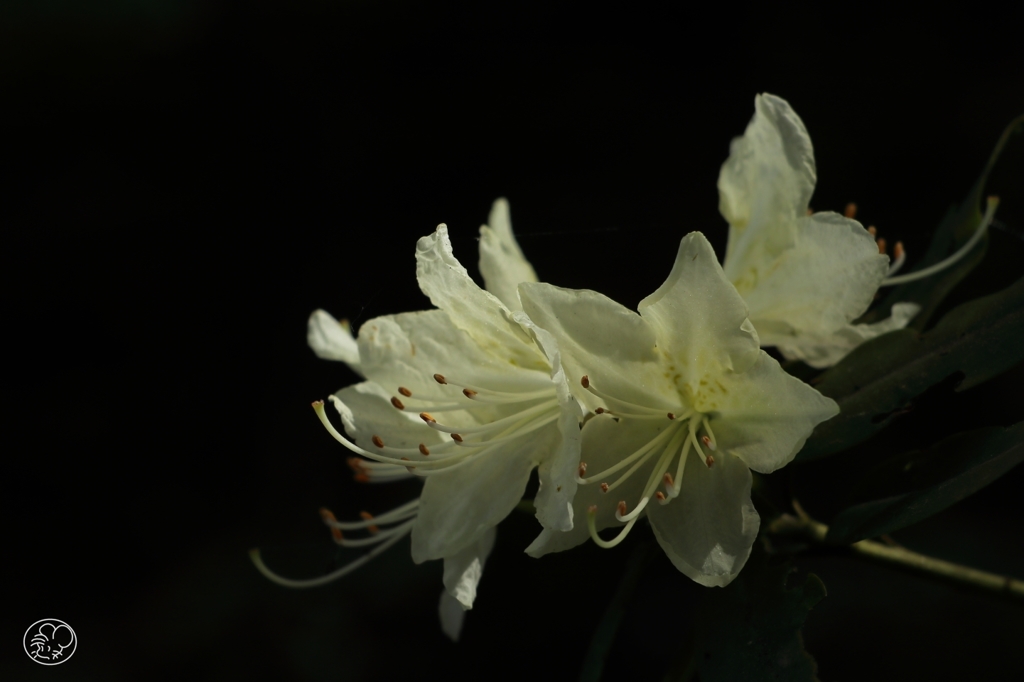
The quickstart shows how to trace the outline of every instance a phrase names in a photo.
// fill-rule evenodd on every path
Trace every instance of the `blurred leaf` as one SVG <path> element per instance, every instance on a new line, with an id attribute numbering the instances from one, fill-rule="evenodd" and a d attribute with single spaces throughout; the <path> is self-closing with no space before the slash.
<path id="1" fill-rule="evenodd" d="M 921 451 L 910 452 L 888 461 L 871 471 L 866 478 L 870 486 L 879 480 L 895 494 L 849 507 L 838 514 L 829 529 L 826 541 L 847 544 L 900 529 L 927 518 L 984 487 L 1024 460 L 1024 421 L 1007 428 L 990 427 L 957 434 Z"/>
<path id="2" fill-rule="evenodd" d="M 804 649 L 800 630 L 810 611 L 826 594 L 825 586 L 815 574 L 808 574 L 801 584 L 787 590 L 785 581 L 792 570 L 792 565 L 770 566 L 760 544 L 755 544 L 751 557 L 737 579 L 724 589 L 712 589 L 697 619 L 699 634 L 687 669 L 669 679 L 687 680 L 696 672 L 701 682 L 757 682 L 761 680 L 777 682 L 816 682 L 817 664 Z"/>
<path id="3" fill-rule="evenodd" d="M 965 303 L 949 312 L 933 329 L 922 335 L 911 329 L 898 330 L 863 344 L 823 375 L 816 386 L 823 394 L 837 400 L 841 413 L 817 427 L 798 456 L 803 461 L 829 455 L 861 442 L 890 424 L 897 415 L 911 407 L 911 401 L 929 388 L 954 375 L 963 375 L 956 390 L 965 390 L 999 374 L 1017 364 L 1024 356 L 1024 282 L 1024 277 L 1003 291 Z"/>
<path id="4" fill-rule="evenodd" d="M 988 177 L 1012 135 L 1024 131 L 1024 116 L 1020 116 L 1010 123 L 1000 137 L 985 167 L 964 201 L 957 207 L 951 207 L 937 228 L 926 253 L 914 266 L 916 271 L 937 263 L 950 255 L 967 242 L 979 225 L 982 216 L 979 209 Z M 893 304 L 899 302 L 915 302 L 923 307 L 910 323 L 912 328 L 923 331 L 943 300 L 968 273 L 983 259 L 988 243 L 986 235 L 976 247 L 960 261 L 938 274 L 898 286 L 889 293 L 881 304 L 871 310 L 858 321 L 865 322 L 876 322 L 889 316 Z"/>

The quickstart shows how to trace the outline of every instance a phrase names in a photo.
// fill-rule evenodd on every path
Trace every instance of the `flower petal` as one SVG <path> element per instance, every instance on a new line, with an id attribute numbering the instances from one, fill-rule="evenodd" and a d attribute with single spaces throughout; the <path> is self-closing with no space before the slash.
<path id="1" fill-rule="evenodd" d="M 743 371 L 758 358 L 758 337 L 747 319 L 747 306 L 734 287 L 725 277 L 709 242 L 700 232 L 692 232 L 682 239 L 673 268 L 667 280 L 653 293 L 641 301 L 638 307 L 640 314 L 655 331 L 660 349 L 679 365 L 677 370 L 694 391 L 697 383 L 709 373 L 715 374 L 724 370 Z"/>
<path id="2" fill-rule="evenodd" d="M 603 493 L 598 482 L 579 486 L 572 503 L 576 520 L 571 531 L 561 532 L 545 528 L 526 550 L 529 555 L 539 557 L 549 553 L 567 550 L 585 542 L 590 538 L 587 520 L 588 509 L 592 504 L 597 506 L 596 526 L 598 530 L 624 526 L 615 517 L 618 502 L 623 499 L 631 506 L 637 504 L 657 458 L 656 454 L 619 486 L 607 493 Z M 619 420 L 609 415 L 599 415 L 588 420 L 582 431 L 582 458 L 587 464 L 587 476 L 595 476 L 617 464 L 655 437 L 671 423 L 667 419 L 663 422 L 644 420 Z M 614 483 L 625 471 L 619 471 L 608 476 L 608 483 Z"/>
<path id="3" fill-rule="evenodd" d="M 345 362 L 353 371 L 360 372 L 359 367 L 360 358 L 356 341 L 352 334 L 347 320 L 339 321 L 322 309 L 318 309 L 311 314 L 307 326 L 307 342 L 317 356 L 323 359 L 341 361 Z"/>
<path id="4" fill-rule="evenodd" d="M 338 401 L 332 401 L 340 415 L 346 432 L 359 446 L 372 450 L 371 438 L 375 435 L 382 436 L 387 447 L 408 448 L 417 448 L 420 443 L 430 446 L 440 443 L 444 440 L 443 434 L 428 427 L 414 414 L 397 410 L 390 402 L 391 394 L 374 382 L 363 382 L 342 389 L 335 394 Z"/>
<path id="5" fill-rule="evenodd" d="M 838 405 L 807 384 L 786 373 L 776 361 L 763 351 L 759 351 L 759 360 L 743 374 L 725 374 L 717 378 L 718 392 L 713 398 L 715 402 L 711 424 L 716 437 L 718 449 L 734 456 L 756 471 L 768 473 L 782 467 L 793 459 L 817 424 L 839 413 Z"/>
<path id="6" fill-rule="evenodd" d="M 816 182 L 816 173 L 812 144 L 802 121 L 785 100 L 769 94 L 762 94 L 755 97 L 755 114 L 743 136 L 732 140 L 730 155 L 722 167 L 718 182 L 720 197 L 720 211 L 731 227 L 725 262 L 726 275 L 734 282 L 738 279 L 734 269 L 743 269 L 747 262 L 770 261 L 793 243 L 795 236 L 795 221 L 805 213 Z"/>
<path id="7" fill-rule="evenodd" d="M 519 299 L 517 288 L 521 282 L 538 282 L 535 271 L 525 258 L 512 232 L 508 202 L 502 197 L 494 202 L 487 224 L 480 227 L 479 256 L 479 268 L 484 280 L 486 290 L 498 298 L 510 311 L 522 311 L 522 306 Z"/>
<path id="8" fill-rule="evenodd" d="M 420 501 L 420 512 L 412 531 L 412 558 L 417 563 L 449 556 L 475 542 L 509 514 L 522 498 L 532 469 L 538 464 L 543 452 L 555 448 L 560 437 L 558 429 L 552 424 L 537 431 L 529 438 L 520 438 L 498 446 L 465 464 L 426 479 Z"/>
<path id="9" fill-rule="evenodd" d="M 762 345 L 783 345 L 802 335 L 827 335 L 846 326 L 868 308 L 888 269 L 888 257 L 879 253 L 874 238 L 857 222 L 831 212 L 820 212 L 797 220 L 798 234 L 795 245 L 772 262 L 764 264 L 760 272 L 747 272 L 737 285 L 750 310 L 750 318 L 758 331 Z"/>
<path id="10" fill-rule="evenodd" d="M 543 283 L 523 283 L 519 289 L 525 312 L 536 325 L 550 333 L 556 340 L 570 388 L 580 401 L 592 411 L 604 403 L 597 397 L 581 389 L 580 380 L 585 374 L 604 391 L 626 400 L 650 404 L 652 391 L 661 391 L 665 409 L 673 409 L 677 403 L 674 389 L 663 375 L 654 330 L 641 316 L 597 292 L 566 289 Z"/>
<path id="11" fill-rule="evenodd" d="M 485 562 L 493 547 L 495 541 L 496 531 L 492 526 L 478 540 L 457 553 L 444 558 L 444 568 L 443 581 L 447 592 L 457 600 L 465 611 L 472 608 Z"/>
<path id="12" fill-rule="evenodd" d="M 454 642 L 458 642 L 465 617 L 465 610 L 460 602 L 446 590 L 442 590 L 439 602 L 439 615 L 441 624 L 442 632 Z"/>
<path id="13" fill-rule="evenodd" d="M 752 477 L 746 465 L 737 458 L 725 454 L 717 458 L 714 467 L 689 466 L 682 481 L 680 495 L 667 505 L 654 505 L 649 512 L 651 524 L 658 541 L 676 568 L 695 581 L 706 586 L 724 586 L 733 580 L 745 564 L 758 531 L 760 519 L 750 499 Z"/>
<path id="14" fill-rule="evenodd" d="M 786 359 L 803 361 L 810 366 L 821 369 L 834 365 L 860 344 L 890 331 L 904 328 L 919 311 L 921 307 L 915 303 L 903 302 L 892 305 L 891 316 L 873 324 L 846 325 L 828 335 L 817 335 L 807 334 L 778 343 L 777 348 Z"/>
<path id="15" fill-rule="evenodd" d="M 446 312 L 454 325 L 465 331 L 490 352 L 503 361 L 522 368 L 547 370 L 547 363 L 527 333 L 512 319 L 509 309 L 494 296 L 480 288 L 472 280 L 465 269 L 454 257 L 446 226 L 441 224 L 432 235 L 422 237 L 417 243 L 417 278 L 422 290 L 436 306 Z"/>

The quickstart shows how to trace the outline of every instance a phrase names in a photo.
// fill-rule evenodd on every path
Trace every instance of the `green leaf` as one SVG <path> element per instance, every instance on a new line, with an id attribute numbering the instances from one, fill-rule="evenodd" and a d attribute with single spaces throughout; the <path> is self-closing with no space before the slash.
<path id="1" fill-rule="evenodd" d="M 738 578 L 725 588 L 713 589 L 696 620 L 698 635 L 687 670 L 669 679 L 689 679 L 696 672 L 701 682 L 757 682 L 763 680 L 777 682 L 816 682 L 817 664 L 804 649 L 800 631 L 810 611 L 826 594 L 825 586 L 815 574 L 808 574 L 800 584 L 787 589 L 786 580 L 792 569 L 792 565 L 770 566 L 760 544 L 755 544 L 754 551 Z"/>
<path id="2" fill-rule="evenodd" d="M 925 390 L 954 375 L 963 375 L 957 390 L 970 388 L 1009 369 L 1024 358 L 1024 282 L 1023 278 L 1001 292 L 971 301 L 951 310 L 933 329 L 922 335 L 911 329 L 898 330 L 863 344 L 822 376 L 815 388 L 839 403 L 840 414 L 817 427 L 798 456 L 798 460 L 805 461 L 835 453 L 865 440 L 887 426 Z"/>
<path id="3" fill-rule="evenodd" d="M 884 463 L 868 474 L 866 481 L 886 481 L 896 494 L 864 502 L 841 511 L 833 521 L 826 538 L 828 542 L 846 544 L 898 530 L 929 517 L 984 487 L 1024 460 L 1024 421 L 1007 428 L 992 427 L 956 434 L 925 450 L 907 453 Z"/>
<path id="4" fill-rule="evenodd" d="M 979 209 L 988 177 L 1009 140 L 1014 134 L 1024 131 L 1024 116 L 1020 116 L 1010 123 L 1000 137 L 985 167 L 966 198 L 958 207 L 951 207 L 936 230 L 926 253 L 915 265 L 916 271 L 939 262 L 953 253 L 968 241 L 978 227 L 982 216 Z M 967 256 L 949 268 L 933 276 L 898 286 L 878 305 L 861 318 L 858 322 L 876 322 L 889 316 L 893 304 L 899 302 L 914 302 L 921 305 L 921 309 L 911 322 L 911 328 L 923 331 L 943 300 L 968 273 L 983 259 L 988 241 L 987 235 Z"/>

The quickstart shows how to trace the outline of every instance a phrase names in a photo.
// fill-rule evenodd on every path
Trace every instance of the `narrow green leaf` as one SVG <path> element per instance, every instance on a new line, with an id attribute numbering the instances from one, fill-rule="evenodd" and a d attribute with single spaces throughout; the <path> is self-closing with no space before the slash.
<path id="1" fill-rule="evenodd" d="M 1011 137 L 1024 130 L 1024 115 L 1012 121 L 1003 132 L 993 150 L 985 167 L 971 189 L 966 199 L 957 207 L 952 207 L 940 223 L 924 256 L 915 264 L 914 269 L 919 270 L 939 262 L 953 253 L 968 241 L 978 227 L 982 216 L 979 207 L 984 197 L 985 186 L 991 172 Z M 960 261 L 942 272 L 927 278 L 898 286 L 878 305 L 861 318 L 861 322 L 875 322 L 889 316 L 893 304 L 899 302 L 916 302 L 922 307 L 911 323 L 911 327 L 920 331 L 925 329 L 932 316 L 945 298 L 973 269 L 983 259 L 988 241 L 987 235 L 972 251 Z"/>
<path id="2" fill-rule="evenodd" d="M 699 636 L 688 668 L 679 679 L 686 679 L 696 672 L 701 682 L 758 682 L 762 680 L 777 682 L 816 682 L 816 662 L 804 649 L 800 631 L 810 611 L 826 594 L 825 586 L 815 574 L 808 574 L 800 584 L 786 589 L 786 578 L 792 570 L 791 565 L 769 566 L 764 551 L 756 544 L 755 550 L 737 579 L 727 587 L 712 592 L 697 619 Z"/>
<path id="3" fill-rule="evenodd" d="M 840 512 L 831 525 L 826 538 L 828 542 L 847 544 L 897 530 L 918 522 L 944 509 L 987 485 L 1024 460 L 1024 421 L 1007 428 L 992 427 L 956 434 L 927 449 L 904 454 L 885 463 L 868 474 L 868 479 L 887 481 L 895 494 L 857 504 Z"/>
<path id="4" fill-rule="evenodd" d="M 995 294 L 970 301 L 952 310 L 930 331 L 922 335 L 907 329 L 884 335 L 862 345 L 823 375 L 815 388 L 838 402 L 841 414 L 817 426 L 798 457 L 804 461 L 835 453 L 865 440 L 887 426 L 925 390 L 954 375 L 963 377 L 956 390 L 965 390 L 999 374 L 1024 360 L 1024 283 L 1024 278 Z"/>

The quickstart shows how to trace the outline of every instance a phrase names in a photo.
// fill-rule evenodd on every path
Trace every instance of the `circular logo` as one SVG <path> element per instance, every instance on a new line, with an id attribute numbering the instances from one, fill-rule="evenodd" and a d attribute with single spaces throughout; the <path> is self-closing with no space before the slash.
<path id="1" fill-rule="evenodd" d="M 77 648 L 77 638 L 72 628 L 62 621 L 57 619 L 42 619 L 31 625 L 26 632 L 23 639 L 25 651 L 32 660 L 43 665 L 56 665 L 62 663 L 71 657 Z"/>

